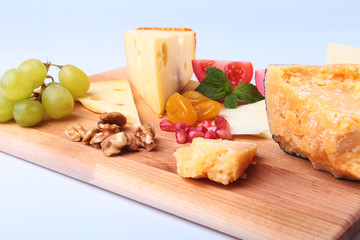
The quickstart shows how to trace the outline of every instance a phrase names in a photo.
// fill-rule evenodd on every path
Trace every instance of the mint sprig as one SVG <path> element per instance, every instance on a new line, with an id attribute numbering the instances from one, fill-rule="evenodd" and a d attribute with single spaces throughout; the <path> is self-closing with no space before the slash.
<path id="1" fill-rule="evenodd" d="M 255 86 L 250 83 L 242 82 L 233 90 L 231 86 L 229 81 L 224 73 L 221 69 L 214 67 L 206 67 L 206 77 L 195 90 L 201 93 L 205 96 L 211 99 L 216 100 L 224 97 L 224 106 L 227 108 L 236 108 L 238 104 L 238 99 L 244 101 L 248 103 L 253 103 L 264 99 Z"/>

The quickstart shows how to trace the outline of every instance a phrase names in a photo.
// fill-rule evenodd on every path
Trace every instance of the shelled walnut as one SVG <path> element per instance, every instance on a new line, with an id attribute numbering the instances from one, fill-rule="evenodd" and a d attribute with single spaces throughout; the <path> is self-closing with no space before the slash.
<path id="1" fill-rule="evenodd" d="M 105 156 L 111 156 L 120 153 L 123 148 L 129 151 L 138 151 L 138 147 L 142 147 L 149 151 L 153 150 L 156 145 L 154 141 L 155 134 L 154 125 L 152 124 L 146 124 L 142 125 L 131 132 L 120 132 L 125 127 L 127 119 L 123 114 L 116 112 L 110 112 L 108 113 L 104 113 L 100 116 L 100 120 L 97 124 L 97 126 L 87 131 L 84 130 L 83 126 L 77 123 L 68 126 L 65 132 L 68 139 L 72 141 L 87 143 L 97 148 L 101 148 Z"/>
<path id="2" fill-rule="evenodd" d="M 80 142 L 84 137 L 86 132 L 83 127 L 83 126 L 77 123 L 75 123 L 68 126 L 67 127 L 65 131 L 65 134 L 69 140 L 76 142 Z"/>
<path id="3" fill-rule="evenodd" d="M 107 138 L 101 143 L 101 147 L 103 152 L 106 156 L 111 156 L 120 153 L 122 148 L 131 151 L 138 151 L 138 148 L 141 147 L 145 148 L 148 152 L 154 149 L 156 145 L 154 141 L 155 133 L 153 124 L 144 124 L 139 127 L 130 133 L 125 133 L 123 132 L 117 133 Z"/>

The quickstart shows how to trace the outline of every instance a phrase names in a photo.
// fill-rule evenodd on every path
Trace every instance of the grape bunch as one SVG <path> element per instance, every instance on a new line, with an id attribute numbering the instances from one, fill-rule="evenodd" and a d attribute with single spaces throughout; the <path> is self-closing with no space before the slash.
<path id="1" fill-rule="evenodd" d="M 26 127 L 33 126 L 41 122 L 45 114 L 54 119 L 59 119 L 70 114 L 74 107 L 74 100 L 86 93 L 90 85 L 89 77 L 80 69 L 72 65 L 57 65 L 50 63 L 44 63 L 37 59 L 30 59 L 25 61 L 16 69 L 12 69 L 4 73 L 0 81 L 0 122 L 5 122 L 14 118 L 17 124 Z M 60 69 L 58 75 L 59 82 L 55 82 L 51 76 L 47 75 L 48 71 L 51 66 L 55 66 Z M 52 78 L 51 82 L 47 84 L 44 81 L 48 78 Z"/>

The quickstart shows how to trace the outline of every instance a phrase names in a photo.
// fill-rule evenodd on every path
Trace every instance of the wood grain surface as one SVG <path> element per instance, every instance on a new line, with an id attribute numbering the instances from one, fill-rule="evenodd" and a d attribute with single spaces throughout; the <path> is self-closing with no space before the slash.
<path id="1" fill-rule="evenodd" d="M 0 124 L 0 150 L 7 153 L 63 174 L 129 198 L 233 236 L 244 239 L 354 239 L 360 231 L 360 186 L 358 182 L 334 179 L 331 175 L 313 169 L 310 162 L 284 153 L 273 140 L 247 136 L 237 137 L 237 139 L 258 143 L 258 151 L 255 157 L 256 164 L 248 167 L 246 180 L 240 179 L 226 186 L 204 179 L 197 180 L 181 178 L 176 172 L 176 162 L 173 154 L 181 145 L 177 144 L 173 133 L 163 132 L 158 127 L 161 119 L 156 116 L 133 88 L 136 103 L 142 123 L 151 122 L 155 124 L 157 133 L 156 141 L 157 145 L 155 152 L 146 152 L 143 148 L 138 152 L 124 152 L 119 156 L 106 158 L 101 151 L 84 144 L 71 142 L 64 136 L 64 130 L 68 124 L 75 122 L 81 123 L 88 129 L 96 125 L 99 115 L 89 111 L 76 102 L 74 113 L 65 118 L 57 121 L 46 119 L 38 126 L 31 128 L 21 128 L 12 121 Z M 91 76 L 91 81 L 100 81 L 117 80 L 127 78 L 126 68 L 122 68 Z M 196 82 L 188 84 L 187 89 L 195 88 Z"/>

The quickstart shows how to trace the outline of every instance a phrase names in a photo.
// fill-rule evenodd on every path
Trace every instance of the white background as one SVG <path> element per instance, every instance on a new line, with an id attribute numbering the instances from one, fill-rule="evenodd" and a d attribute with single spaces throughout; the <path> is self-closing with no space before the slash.
<path id="1" fill-rule="evenodd" d="M 327 43 L 341 43 L 360 47 L 360 4 L 356 1 L 194 1 L 161 1 L 157 0 L 145 1 L 69 1 L 8 1 L 0 0 L 0 76 L 9 69 L 16 68 L 24 60 L 34 58 L 59 64 L 74 64 L 90 75 L 127 65 L 125 59 L 123 36 L 124 30 L 144 26 L 189 27 L 197 31 L 197 58 L 252 61 L 255 69 L 265 68 L 269 64 L 324 64 Z M 171 215 L 83 183 L 0 152 L 0 239 L 142 239 L 146 238 L 167 239 L 229 239 L 230 237 Z"/>

